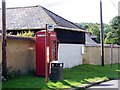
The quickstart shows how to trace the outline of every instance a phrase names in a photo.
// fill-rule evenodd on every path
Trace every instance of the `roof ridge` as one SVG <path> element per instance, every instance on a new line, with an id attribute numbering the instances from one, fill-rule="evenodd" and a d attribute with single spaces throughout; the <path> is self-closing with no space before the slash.
<path id="1" fill-rule="evenodd" d="M 48 17 L 49 18 L 51 19 L 53 23 L 49 23 L 51 24 L 55 23 L 57 25 L 55 21 L 51 18 L 43 8 L 45 7 L 39 6 L 37 7 L 40 8 L 45 12 L 42 13 L 45 13 Z"/>
<path id="2" fill-rule="evenodd" d="M 72 22 L 60 16 L 55 13 L 53 13 L 53 12 L 49 10 L 44 7 L 41 6 L 42 8 L 48 11 L 53 14 L 54 14 L 59 17 L 70 23 L 74 25 L 80 29 L 84 29 L 79 27 L 79 26 Z M 56 21 L 55 23 L 57 24 Z M 45 12 L 46 12 L 46 11 L 45 10 Z M 51 18 L 51 17 L 50 16 L 50 18 Z M 53 20 L 53 19 L 52 18 L 52 20 Z"/>
<path id="3" fill-rule="evenodd" d="M 41 6 L 42 5 L 38 5 L 34 6 L 29 6 L 17 7 L 9 7 L 5 9 L 15 9 L 22 8 L 26 8 L 37 7 Z M 1 9 L 1 8 L 0 7 L 0 9 Z"/>
<path id="4" fill-rule="evenodd" d="M 47 11 L 51 11 L 42 6 L 41 7 L 45 12 L 52 20 L 58 26 L 54 19 L 52 19 L 52 17 L 50 17 L 50 15 L 45 10 L 47 10 Z M 45 9 L 45 10 L 44 10 Z"/>

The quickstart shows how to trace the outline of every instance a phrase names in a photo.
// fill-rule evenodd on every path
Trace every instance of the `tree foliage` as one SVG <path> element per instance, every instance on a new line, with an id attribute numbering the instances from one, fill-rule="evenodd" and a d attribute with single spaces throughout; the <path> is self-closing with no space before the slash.
<path id="1" fill-rule="evenodd" d="M 100 42 L 100 29 L 99 24 L 95 23 L 96 24 L 92 24 L 88 29 L 88 30 L 92 35 L 97 36 L 96 40 L 99 44 Z"/>
<path id="2" fill-rule="evenodd" d="M 107 36 L 105 39 L 105 43 L 110 44 L 119 44 L 120 46 L 120 16 L 117 16 L 113 18 L 110 22 L 110 30 L 107 34 L 106 36 Z"/>
<path id="3" fill-rule="evenodd" d="M 118 16 L 114 17 L 110 22 L 108 26 L 108 24 L 103 24 L 104 26 L 104 43 L 107 44 L 119 44 L 120 46 L 120 16 Z M 98 23 L 78 23 L 77 26 L 78 24 L 81 28 L 85 29 L 91 33 L 91 35 L 93 35 L 97 36 L 97 42 L 100 43 L 100 24 Z"/>

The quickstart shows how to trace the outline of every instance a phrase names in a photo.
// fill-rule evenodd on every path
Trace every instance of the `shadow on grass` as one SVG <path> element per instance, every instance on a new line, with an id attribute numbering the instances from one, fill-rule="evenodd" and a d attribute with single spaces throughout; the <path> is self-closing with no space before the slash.
<path id="1" fill-rule="evenodd" d="M 72 87 L 70 88 L 75 88 L 77 86 L 72 85 L 69 83 L 65 81 L 61 81 L 62 84 L 68 86 Z"/>

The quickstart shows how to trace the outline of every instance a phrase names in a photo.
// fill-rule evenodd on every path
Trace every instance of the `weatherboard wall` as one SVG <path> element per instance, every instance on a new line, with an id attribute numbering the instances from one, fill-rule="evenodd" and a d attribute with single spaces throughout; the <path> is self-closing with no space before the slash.
<path id="1" fill-rule="evenodd" d="M 76 31 L 68 30 L 55 29 L 56 34 L 57 32 L 57 37 L 59 41 L 59 43 L 63 43 L 72 44 L 85 44 L 85 32 Z"/>

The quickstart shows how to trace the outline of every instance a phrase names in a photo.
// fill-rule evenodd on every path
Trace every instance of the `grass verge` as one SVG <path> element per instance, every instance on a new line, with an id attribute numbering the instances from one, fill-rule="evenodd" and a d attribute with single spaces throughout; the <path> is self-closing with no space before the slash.
<path id="1" fill-rule="evenodd" d="M 118 65 L 119 64 L 114 64 L 112 67 L 112 69 L 110 65 L 105 65 L 104 67 L 97 65 L 82 65 L 78 66 L 68 69 L 64 69 L 63 72 L 63 79 L 62 81 L 54 82 L 50 81 L 47 83 L 45 83 L 45 78 L 38 77 L 30 75 L 24 76 L 18 76 L 13 79 L 11 79 L 7 81 L 2 83 L 3 89 L 7 88 L 11 89 L 10 88 L 14 89 L 12 88 L 22 88 L 20 89 L 24 88 L 43 89 L 47 90 L 48 89 L 57 89 L 70 88 L 74 88 L 79 87 L 92 83 L 105 80 L 112 79 L 120 78 L 119 76 L 120 70 L 118 67 L 120 66 L 120 64 Z"/>

